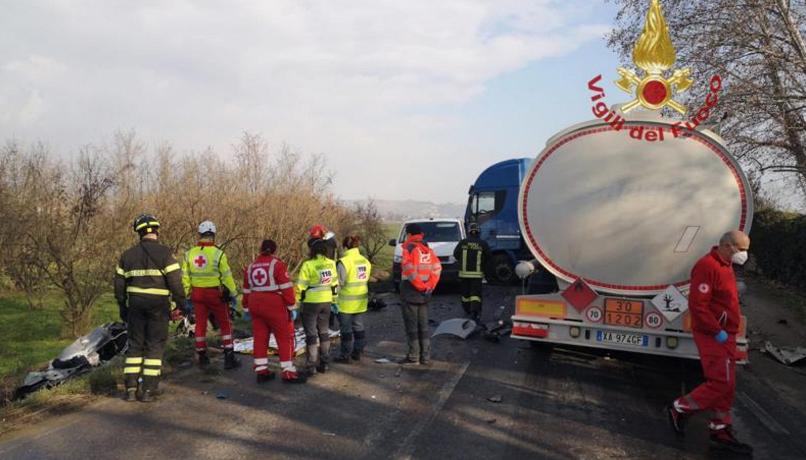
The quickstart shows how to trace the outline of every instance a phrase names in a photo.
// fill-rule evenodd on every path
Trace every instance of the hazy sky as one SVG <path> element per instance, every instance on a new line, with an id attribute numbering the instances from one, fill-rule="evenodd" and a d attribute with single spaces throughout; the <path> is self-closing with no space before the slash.
<path id="1" fill-rule="evenodd" d="M 536 0 L 194 1 L 0 1 L 0 140 L 45 141 L 64 155 L 75 154 L 79 145 L 109 141 L 114 130 L 134 130 L 151 145 L 168 140 L 179 152 L 200 151 L 209 145 L 226 155 L 244 130 L 260 133 L 274 145 L 286 142 L 303 152 L 324 154 L 336 175 L 334 189 L 342 198 L 423 199 L 440 202 L 464 202 L 467 188 L 486 166 L 502 159 L 536 155 L 550 135 L 569 124 L 591 118 L 586 82 L 600 72 L 609 81 L 615 78 L 616 57 L 605 46 L 603 37 L 616 13 L 611 4 L 592 0 Z M 611 104 L 626 99 L 607 86 Z"/>

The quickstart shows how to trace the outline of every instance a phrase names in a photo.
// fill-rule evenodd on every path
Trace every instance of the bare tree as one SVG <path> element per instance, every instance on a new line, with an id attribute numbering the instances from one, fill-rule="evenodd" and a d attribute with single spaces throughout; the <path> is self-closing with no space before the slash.
<path id="1" fill-rule="evenodd" d="M 716 111 L 711 114 L 712 120 L 721 120 L 721 133 L 744 166 L 759 177 L 775 174 L 785 178 L 800 190 L 801 200 L 806 189 L 806 49 L 803 38 L 804 20 L 806 8 L 803 0 L 716 0 L 705 2 L 694 2 L 682 0 L 663 0 L 662 5 L 677 52 L 678 64 L 683 67 L 692 67 L 692 77 L 701 84 L 696 84 L 682 97 L 689 107 L 701 107 L 709 89 L 706 83 L 714 75 L 721 75 L 724 84 Z M 633 47 L 641 31 L 648 4 L 647 0 L 611 0 L 619 6 L 615 29 L 608 35 L 609 45 L 619 53 L 623 61 L 630 61 Z"/>

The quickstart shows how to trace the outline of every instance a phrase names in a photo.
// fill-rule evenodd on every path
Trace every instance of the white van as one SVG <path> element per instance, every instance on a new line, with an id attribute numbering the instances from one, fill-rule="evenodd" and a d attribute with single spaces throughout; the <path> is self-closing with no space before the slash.
<path id="1" fill-rule="evenodd" d="M 397 290 L 401 277 L 402 244 L 406 238 L 406 229 L 408 225 L 416 223 L 420 226 L 424 234 L 424 240 L 437 255 L 442 265 L 442 272 L 439 284 L 458 281 L 458 264 L 453 256 L 453 252 L 459 241 L 465 238 L 465 231 L 462 220 L 453 218 L 429 218 L 409 220 L 403 223 L 398 238 L 389 241 L 389 245 L 395 246 L 392 271 L 394 284 Z"/>

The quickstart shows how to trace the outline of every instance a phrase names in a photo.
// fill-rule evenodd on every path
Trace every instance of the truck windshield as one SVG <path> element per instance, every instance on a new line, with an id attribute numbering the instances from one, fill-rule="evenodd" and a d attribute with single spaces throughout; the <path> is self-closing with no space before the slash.
<path id="1" fill-rule="evenodd" d="M 455 222 L 419 222 L 417 223 L 423 231 L 425 241 L 434 243 L 441 242 L 457 242 L 461 240 L 461 234 L 459 224 Z M 401 244 L 405 240 L 406 232 L 404 228 L 400 240 Z"/>

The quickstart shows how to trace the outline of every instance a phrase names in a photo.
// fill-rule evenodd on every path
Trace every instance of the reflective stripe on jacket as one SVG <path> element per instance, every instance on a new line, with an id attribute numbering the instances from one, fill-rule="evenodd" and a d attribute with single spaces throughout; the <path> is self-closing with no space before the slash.
<path id="1" fill-rule="evenodd" d="M 371 264 L 366 258 L 362 256 L 358 248 L 353 248 L 346 251 L 343 257 L 339 261 L 339 265 L 340 287 L 338 299 L 339 311 L 343 313 L 355 314 L 367 311 L 368 299 L 368 284 L 371 273 Z"/>
<path id="2" fill-rule="evenodd" d="M 482 278 L 484 274 L 484 266 L 488 251 L 488 247 L 486 243 L 478 237 L 471 236 L 460 241 L 455 248 L 453 253 L 459 265 L 459 272 L 458 276 L 461 278 Z"/>
<path id="3" fill-rule="evenodd" d="M 250 303 L 282 299 L 284 305 L 294 305 L 295 299 L 293 284 L 289 279 L 286 266 L 281 260 L 271 255 L 259 255 L 253 263 L 249 265 L 244 273 L 243 294 L 242 304 L 245 309 L 249 308 Z"/>
<path id="4" fill-rule="evenodd" d="M 337 297 L 338 280 L 338 276 L 335 262 L 333 260 L 321 255 L 317 255 L 316 258 L 306 260 L 301 266 L 298 277 L 295 284 L 296 300 L 308 303 L 329 303 L 334 302 Z"/>
<path id="5" fill-rule="evenodd" d="M 201 242 L 197 245 L 185 252 L 182 264 L 183 276 L 182 281 L 186 294 L 190 293 L 191 288 L 196 287 L 206 288 L 224 286 L 228 289 L 232 296 L 237 295 L 237 287 L 233 278 L 226 254 L 219 248 L 210 243 Z"/>
<path id="6" fill-rule="evenodd" d="M 182 306 L 185 296 L 182 288 L 180 267 L 171 253 L 169 248 L 153 240 L 145 239 L 138 244 L 130 248 L 123 253 L 116 268 L 114 287 L 116 300 L 121 305 L 126 305 L 131 295 L 168 297 L 172 296 L 175 303 Z"/>
<path id="7" fill-rule="evenodd" d="M 401 281 L 404 283 L 410 283 L 418 292 L 431 292 L 437 285 L 441 276 L 442 266 L 437 256 L 432 249 L 422 242 L 422 235 L 414 235 L 405 241 L 402 248 L 401 271 Z"/>

